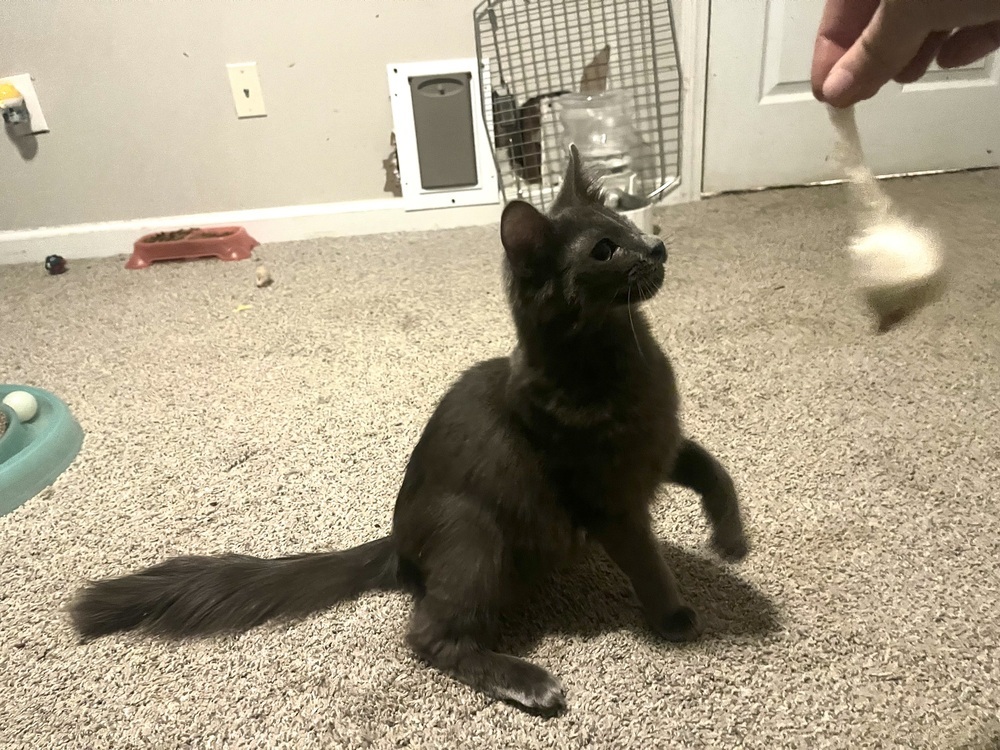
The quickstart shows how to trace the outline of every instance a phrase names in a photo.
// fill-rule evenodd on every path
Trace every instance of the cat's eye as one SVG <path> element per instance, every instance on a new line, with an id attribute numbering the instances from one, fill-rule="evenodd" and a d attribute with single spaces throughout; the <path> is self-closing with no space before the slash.
<path id="1" fill-rule="evenodd" d="M 607 261 L 611 259 L 619 247 L 609 239 L 601 239 L 594 247 L 591 252 L 591 257 L 599 261 Z"/>

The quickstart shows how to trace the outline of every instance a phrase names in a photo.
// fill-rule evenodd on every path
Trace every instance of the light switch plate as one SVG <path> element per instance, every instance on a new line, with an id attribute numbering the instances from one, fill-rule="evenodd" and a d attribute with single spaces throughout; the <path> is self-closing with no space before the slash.
<path id="1" fill-rule="evenodd" d="M 10 126 L 16 135 L 28 135 L 49 132 L 49 127 L 43 112 L 30 74 L 21 74 L 0 78 L 0 83 L 10 83 L 21 93 L 31 117 L 29 124 L 19 124 Z"/>
<path id="2" fill-rule="evenodd" d="M 233 98 L 238 118 L 249 118 L 266 116 L 266 112 L 256 62 L 226 64 Z"/>

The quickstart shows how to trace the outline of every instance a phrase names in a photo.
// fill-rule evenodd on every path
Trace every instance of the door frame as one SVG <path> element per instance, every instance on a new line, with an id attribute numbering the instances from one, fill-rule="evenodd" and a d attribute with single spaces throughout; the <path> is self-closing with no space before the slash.
<path id="1" fill-rule="evenodd" d="M 681 108 L 681 157 L 679 186 L 663 199 L 663 206 L 698 201 L 703 197 L 704 138 L 706 117 L 706 101 L 711 3 L 704 0 L 677 0 L 674 10 L 676 47 L 678 51 L 682 87 Z"/>

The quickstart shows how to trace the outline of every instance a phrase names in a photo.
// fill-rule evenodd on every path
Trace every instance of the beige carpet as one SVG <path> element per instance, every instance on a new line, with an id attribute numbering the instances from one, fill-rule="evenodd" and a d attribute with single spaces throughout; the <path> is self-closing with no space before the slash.
<path id="1" fill-rule="evenodd" d="M 726 569 L 704 553 L 707 532 L 693 494 L 665 489 L 655 517 L 683 586 L 707 619 L 707 636 L 688 648 L 659 643 L 645 633 L 625 581 L 598 556 L 539 597 L 513 630 L 509 645 L 556 672 L 568 687 L 570 712 L 545 722 L 481 697 L 416 663 L 401 643 L 409 605 L 403 595 L 371 595 L 297 624 L 268 626 L 243 636 L 174 644 L 127 635 L 78 646 L 61 608 L 84 577 L 115 574 L 182 552 L 272 555 L 353 545 L 386 532 L 404 462 L 437 398 L 464 366 L 509 351 L 512 335 L 500 289 L 496 228 L 295 243 L 259 249 L 277 282 L 267 290 L 254 287 L 254 264 L 207 261 L 126 272 L 120 259 L 71 263 L 65 276 L 48 277 L 40 266 L 0 267 L 0 380 L 42 386 L 64 397 L 87 430 L 83 454 L 52 488 L 0 521 L 0 748 L 817 748 L 997 747 L 1000 742 L 1000 351 L 1000 172 L 982 172 L 894 182 L 889 188 L 907 208 L 936 223 L 954 252 L 954 282 L 945 301 L 895 333 L 878 337 L 844 285 L 840 244 L 851 224 L 839 186 L 726 197 L 661 212 L 659 219 L 673 243 L 666 287 L 647 309 L 678 367 L 689 430 L 726 460 L 744 495 L 756 551 L 744 565 Z"/>

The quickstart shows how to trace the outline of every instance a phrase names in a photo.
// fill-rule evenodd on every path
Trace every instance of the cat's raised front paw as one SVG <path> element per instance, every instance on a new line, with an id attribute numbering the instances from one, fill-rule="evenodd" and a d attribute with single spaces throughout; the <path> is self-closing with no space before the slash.
<path id="1" fill-rule="evenodd" d="M 744 559 L 749 552 L 749 544 L 742 529 L 717 532 L 711 536 L 711 546 L 718 556 L 728 562 L 738 562 Z"/>
<path id="2" fill-rule="evenodd" d="M 679 642 L 691 641 L 696 639 L 703 633 L 703 625 L 697 612 L 688 606 L 682 605 L 662 618 L 656 625 L 656 630 L 660 636 L 670 641 Z"/>

